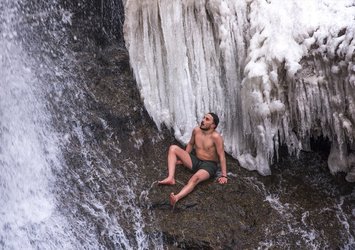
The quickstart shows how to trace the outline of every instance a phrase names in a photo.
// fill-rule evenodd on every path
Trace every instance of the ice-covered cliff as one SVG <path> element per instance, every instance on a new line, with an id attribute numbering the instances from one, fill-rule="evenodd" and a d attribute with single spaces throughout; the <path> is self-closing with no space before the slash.
<path id="1" fill-rule="evenodd" d="M 191 130 L 199 121 L 205 112 L 212 111 L 220 115 L 222 122 L 219 129 L 224 134 L 226 151 L 238 159 L 242 166 L 251 170 L 256 170 L 263 175 L 271 174 L 269 164 L 276 159 L 279 145 L 286 144 L 290 153 L 297 154 L 302 149 L 309 150 L 311 138 L 326 137 L 331 143 L 331 151 L 328 162 L 332 174 L 340 171 L 347 172 L 347 181 L 355 181 L 355 110 L 355 66 L 354 62 L 355 34 L 355 4 L 353 0 L 307 0 L 302 1 L 264 0 L 126 0 L 125 5 L 126 18 L 124 30 L 125 40 L 130 56 L 131 64 L 147 110 L 159 127 L 163 124 L 174 129 L 176 137 L 183 142 L 187 142 L 191 135 Z"/>

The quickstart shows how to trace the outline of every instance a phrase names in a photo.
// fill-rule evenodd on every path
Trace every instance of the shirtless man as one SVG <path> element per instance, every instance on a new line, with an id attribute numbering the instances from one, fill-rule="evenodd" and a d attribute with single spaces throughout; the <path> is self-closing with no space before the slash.
<path id="1" fill-rule="evenodd" d="M 217 164 L 219 161 L 221 168 L 221 175 L 218 179 L 218 183 L 223 184 L 227 183 L 227 173 L 223 139 L 221 135 L 215 130 L 219 123 L 219 119 L 217 115 L 213 113 L 209 113 L 204 116 L 199 128 L 198 126 L 194 128 L 191 138 L 185 150 L 176 145 L 170 146 L 168 156 L 168 177 L 157 183 L 164 185 L 175 185 L 175 170 L 177 164 L 182 164 L 194 172 L 194 174 L 178 194 L 170 193 L 170 204 L 173 206 L 181 199 L 190 193 L 195 187 L 199 183 L 215 176 L 218 169 Z M 190 153 L 194 147 L 195 149 L 196 156 Z"/>

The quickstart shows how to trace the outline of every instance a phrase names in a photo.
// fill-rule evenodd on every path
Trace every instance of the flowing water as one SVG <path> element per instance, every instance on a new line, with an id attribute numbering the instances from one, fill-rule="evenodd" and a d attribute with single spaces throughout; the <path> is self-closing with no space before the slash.
<path id="1" fill-rule="evenodd" d="M 1 174 L 0 179 L 1 195 L 0 246 L 11 249 L 28 248 L 34 245 L 43 248 L 52 248 L 56 246 L 66 247 L 71 245 L 70 239 L 72 235 L 65 233 L 66 219 L 56 210 L 55 198 L 52 194 L 56 188 L 53 184 L 55 180 L 53 170 L 60 171 L 61 166 L 57 135 L 50 125 L 51 116 L 46 104 L 46 98 L 43 89 L 45 84 L 37 76 L 36 68 L 40 67 L 35 60 L 28 55 L 21 42 L 23 30 L 19 29 L 24 20 L 25 16 L 20 13 L 20 5 L 15 1 L 2 1 L 0 5 L 1 33 L 0 45 L 1 49 L 0 60 L 1 76 L 0 87 L 0 152 Z"/>
<path id="2" fill-rule="evenodd" d="M 79 39 L 70 29 L 73 13 L 54 0 L 44 3 L 35 3 L 23 1 L 1 1 L 0 6 L 1 31 L 0 46 L 1 50 L 0 55 L 0 162 L 1 166 L 0 185 L 1 218 L 0 223 L 0 247 L 6 249 L 74 249 L 83 248 L 98 249 L 104 246 L 127 249 L 135 248 L 146 249 L 152 244 L 142 229 L 146 223 L 137 202 L 145 199 L 136 184 L 137 164 L 126 154 L 122 158 L 121 154 L 130 149 L 123 138 L 126 131 L 121 132 L 122 138 L 113 138 L 112 125 L 106 121 L 109 111 L 105 112 L 103 106 L 99 111 L 98 104 L 82 74 L 78 73 L 74 65 L 82 65 L 85 61 L 87 69 L 98 66 L 90 63 L 94 59 L 82 51 L 75 54 L 74 50 L 82 50 L 85 46 L 85 38 L 78 44 L 74 43 Z M 77 10 L 85 9 L 89 3 L 78 3 Z M 130 123 L 129 113 L 121 115 L 125 122 Z M 139 147 L 139 136 L 131 145 Z M 127 128 L 128 132 L 134 132 L 134 123 L 131 128 Z M 103 131 L 101 137 L 96 135 L 97 130 Z M 159 240 L 154 240 L 153 245 L 160 245 Z M 77 54 L 81 55 L 81 62 L 77 58 Z"/>

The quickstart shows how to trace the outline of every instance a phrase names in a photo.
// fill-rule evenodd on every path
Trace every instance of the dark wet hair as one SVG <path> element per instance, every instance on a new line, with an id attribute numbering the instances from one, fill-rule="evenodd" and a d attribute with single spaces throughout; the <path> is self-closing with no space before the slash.
<path id="1" fill-rule="evenodd" d="M 216 129 L 219 123 L 219 118 L 215 113 L 211 112 L 207 114 L 210 114 L 213 118 L 213 123 L 216 125 Z"/>

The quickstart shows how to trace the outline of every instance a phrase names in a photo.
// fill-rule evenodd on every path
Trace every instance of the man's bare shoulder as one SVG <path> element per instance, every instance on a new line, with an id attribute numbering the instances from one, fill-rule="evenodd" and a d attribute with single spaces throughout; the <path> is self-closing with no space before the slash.
<path id="1" fill-rule="evenodd" d="M 215 131 L 214 131 L 212 135 L 212 138 L 215 140 L 223 140 L 223 137 L 222 136 L 219 132 Z"/>
<path id="2" fill-rule="evenodd" d="M 195 134 L 201 132 L 201 130 L 199 126 L 196 126 L 193 130 L 194 135 Z"/>

